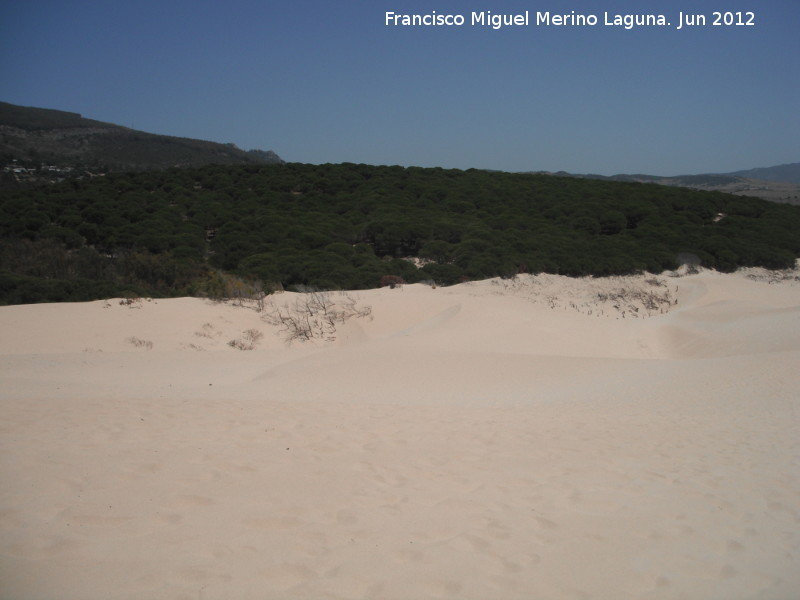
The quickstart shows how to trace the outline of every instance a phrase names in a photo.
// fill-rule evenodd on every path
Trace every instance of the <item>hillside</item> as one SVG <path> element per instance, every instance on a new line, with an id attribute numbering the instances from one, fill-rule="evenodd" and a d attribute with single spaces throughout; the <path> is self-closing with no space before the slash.
<path id="1" fill-rule="evenodd" d="M 570 177 L 629 182 L 650 183 L 709 191 L 716 191 L 738 195 L 755 197 L 775 202 L 800 205 L 800 163 L 793 163 L 779 166 L 746 170 L 720 174 L 683 175 L 666 177 L 642 174 L 621 174 L 610 176 L 591 174 L 574 174 L 562 171 L 554 173 L 548 172 L 537 172 L 535 173 Z"/>
<path id="2" fill-rule="evenodd" d="M 233 145 L 193 139 L 151 134 L 113 124 L 87 119 L 76 113 L 48 109 L 24 107 L 0 102 L 0 161 L 7 166 L 16 160 L 17 164 L 38 167 L 43 163 L 50 166 L 73 168 L 79 166 L 96 172 L 159 169 L 175 166 L 200 166 L 208 164 L 261 164 L 278 163 L 282 161 L 274 152 L 244 151 Z"/>
<path id="3" fill-rule="evenodd" d="M 778 269 L 792 267 L 800 252 L 800 207 L 718 193 L 658 185 L 494 172 L 353 165 L 288 165 L 224 166 L 115 174 L 5 193 L 0 205 L 0 301 L 7 303 L 93 299 L 123 294 L 162 296 L 252 294 L 255 290 L 309 286 L 332 289 L 374 288 L 389 278 L 450 284 L 468 280 L 542 272 L 574 276 L 621 274 L 674 269 L 685 259 L 723 272 L 750 265 Z"/>
<path id="4" fill-rule="evenodd" d="M 772 167 L 758 168 L 733 172 L 727 174 L 736 177 L 755 179 L 775 182 L 779 182 L 800 184 L 800 163 L 791 163 Z"/>

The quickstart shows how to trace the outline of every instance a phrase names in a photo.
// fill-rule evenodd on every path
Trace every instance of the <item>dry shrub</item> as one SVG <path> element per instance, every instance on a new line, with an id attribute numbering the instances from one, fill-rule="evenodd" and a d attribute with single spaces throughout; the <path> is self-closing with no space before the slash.
<path id="1" fill-rule="evenodd" d="M 299 295 L 292 306 L 276 307 L 272 305 L 272 309 L 261 318 L 270 324 L 279 327 L 287 343 L 295 340 L 306 341 L 317 339 L 331 341 L 336 338 L 337 324 L 342 324 L 352 317 L 362 318 L 371 316 L 371 307 L 358 307 L 356 299 L 344 292 L 335 295 L 331 292 L 309 291 Z"/>

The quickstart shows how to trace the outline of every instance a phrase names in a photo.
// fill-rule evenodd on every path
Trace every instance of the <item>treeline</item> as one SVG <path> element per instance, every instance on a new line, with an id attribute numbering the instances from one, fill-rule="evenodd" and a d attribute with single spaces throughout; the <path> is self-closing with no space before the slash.
<path id="1" fill-rule="evenodd" d="M 596 276 L 677 268 L 679 254 L 694 254 L 704 266 L 728 272 L 740 266 L 791 267 L 800 255 L 800 208 L 730 195 L 654 185 L 472 170 L 468 171 L 341 164 L 327 165 L 288 164 L 224 166 L 117 174 L 4 193 L 0 205 L 0 303 L 83 300 L 128 292 L 155 296 L 204 295 L 219 289 L 220 277 L 234 275 L 244 281 L 260 281 L 265 289 L 301 285 L 329 289 L 375 288 L 387 274 L 410 282 L 429 280 L 446 285 L 465 280 L 536 272 Z"/>

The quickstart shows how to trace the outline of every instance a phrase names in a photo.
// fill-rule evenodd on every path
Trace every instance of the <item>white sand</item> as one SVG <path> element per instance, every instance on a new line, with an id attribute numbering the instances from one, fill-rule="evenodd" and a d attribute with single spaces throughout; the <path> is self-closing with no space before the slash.
<path id="1" fill-rule="evenodd" d="M 800 599 L 800 283 L 756 281 L 743 274 L 704 273 L 685 277 L 572 280 L 551 276 L 482 282 L 437 289 L 419 285 L 357 293 L 359 306 L 372 306 L 372 318 L 354 318 L 336 329 L 336 341 L 285 344 L 276 328 L 251 309 L 189 299 L 146 301 L 128 307 L 117 302 L 0 307 L 0 598 L 7 599 L 507 599 Z M 252 328 L 265 334 L 249 352 L 226 345 Z M 287 292 L 273 301 L 292 304 L 296 298 Z"/>

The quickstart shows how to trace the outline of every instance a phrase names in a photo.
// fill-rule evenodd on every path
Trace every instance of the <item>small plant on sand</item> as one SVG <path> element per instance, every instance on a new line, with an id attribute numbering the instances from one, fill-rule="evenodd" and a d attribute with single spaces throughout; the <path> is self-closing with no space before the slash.
<path id="1" fill-rule="evenodd" d="M 214 326 L 209 322 L 203 324 L 201 331 L 196 331 L 193 335 L 200 337 L 204 337 L 209 339 L 213 339 L 215 335 L 220 335 L 220 333 L 216 331 Z"/>
<path id="2" fill-rule="evenodd" d="M 263 333 L 261 331 L 254 329 L 249 329 L 244 331 L 241 337 L 228 342 L 228 345 L 241 351 L 253 350 L 257 341 L 263 337 Z"/>
<path id="3" fill-rule="evenodd" d="M 129 308 L 141 308 L 142 302 L 142 298 L 136 297 L 127 297 L 120 299 L 119 303 L 121 306 L 125 306 Z"/>
<path id="4" fill-rule="evenodd" d="M 388 287 L 393 290 L 396 287 L 400 287 L 407 282 L 405 282 L 402 277 L 394 275 L 384 275 L 380 281 L 380 287 Z"/>
<path id="5" fill-rule="evenodd" d="M 134 346 L 138 348 L 144 348 L 150 351 L 153 347 L 153 341 L 145 340 L 132 336 L 128 338 L 127 337 L 126 341 Z"/>

